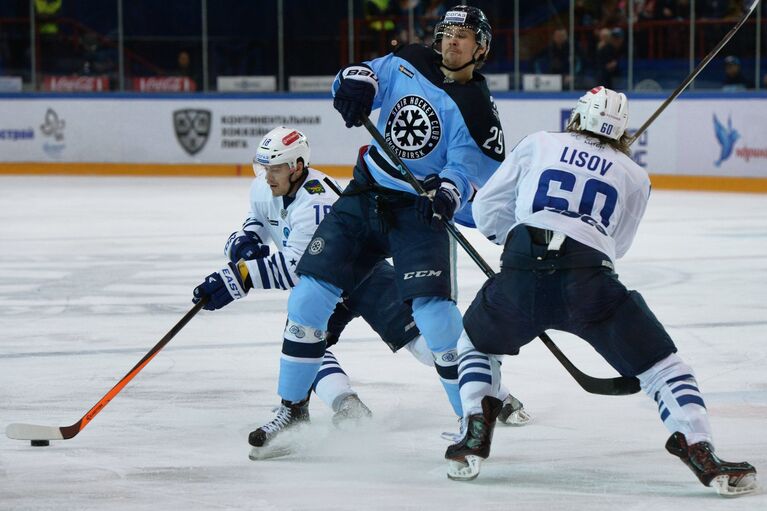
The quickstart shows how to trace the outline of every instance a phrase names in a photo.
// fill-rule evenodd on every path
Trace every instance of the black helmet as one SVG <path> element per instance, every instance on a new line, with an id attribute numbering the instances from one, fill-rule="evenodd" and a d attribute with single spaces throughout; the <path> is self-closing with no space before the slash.
<path id="1" fill-rule="evenodd" d="M 440 21 L 436 24 L 434 32 L 434 44 L 437 45 L 442 38 L 447 27 L 452 26 L 456 26 L 466 28 L 472 30 L 475 34 L 477 43 L 482 46 L 489 48 L 492 37 L 492 30 L 489 22 L 482 10 L 476 7 L 462 5 L 458 5 L 449 9 Z"/>

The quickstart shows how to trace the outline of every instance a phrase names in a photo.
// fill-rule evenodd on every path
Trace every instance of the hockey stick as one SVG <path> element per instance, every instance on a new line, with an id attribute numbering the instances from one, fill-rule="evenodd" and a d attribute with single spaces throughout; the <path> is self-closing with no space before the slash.
<path id="1" fill-rule="evenodd" d="M 203 299 L 199 302 L 188 312 L 184 316 L 112 389 L 108 392 L 77 422 L 69 426 L 58 427 L 54 426 L 46 426 L 18 423 L 7 425 L 6 434 L 8 438 L 20 440 L 59 440 L 72 438 L 78 434 L 154 357 L 202 308 L 207 300 Z"/>
<path id="2" fill-rule="evenodd" d="M 634 377 L 618 377 L 606 379 L 596 378 L 588 375 L 579 370 L 564 354 L 546 333 L 542 332 L 539 336 L 540 339 L 583 389 L 590 393 L 605 395 L 627 395 L 636 393 L 640 390 L 639 381 Z M 364 115 L 363 122 L 365 127 L 374 139 L 387 155 L 398 167 L 400 173 L 419 195 L 427 195 L 422 185 L 416 178 L 402 160 L 391 148 L 378 130 L 371 122 L 368 117 Z M 495 274 L 493 270 L 455 226 L 449 222 L 444 222 L 447 231 L 463 248 L 489 279 Z"/>
<path id="3" fill-rule="evenodd" d="M 760 0 L 754 0 L 748 10 L 737 23 L 723 38 L 712 51 L 708 53 L 685 79 L 660 106 L 631 137 L 628 145 L 632 145 L 646 130 L 674 99 L 680 95 L 698 75 L 702 70 L 719 52 L 730 40 L 746 21 L 753 12 L 758 4 Z"/>

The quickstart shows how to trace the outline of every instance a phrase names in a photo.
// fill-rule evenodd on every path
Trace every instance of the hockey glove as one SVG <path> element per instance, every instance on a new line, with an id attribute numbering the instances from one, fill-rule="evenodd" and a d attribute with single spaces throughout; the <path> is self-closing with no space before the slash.
<path id="1" fill-rule="evenodd" d="M 425 223 L 434 228 L 439 228 L 443 221 L 450 221 L 460 203 L 460 194 L 454 183 L 449 180 L 441 178 L 438 174 L 430 174 L 424 180 L 422 184 L 426 194 L 417 197 L 415 205 L 419 218 Z"/>
<path id="2" fill-rule="evenodd" d="M 212 273 L 199 285 L 193 290 L 193 303 L 197 303 L 207 296 L 207 303 L 202 307 L 207 310 L 216 310 L 225 306 L 234 300 L 243 298 L 253 286 L 248 273 L 247 267 L 243 262 L 236 264 L 228 262 L 228 266 L 217 272 Z"/>
<path id="3" fill-rule="evenodd" d="M 232 233 L 229 237 L 225 246 L 225 256 L 233 263 L 237 263 L 240 259 L 249 260 L 263 258 L 269 256 L 270 250 L 268 245 L 264 245 L 261 239 L 255 232 L 241 230 Z"/>
<path id="4" fill-rule="evenodd" d="M 363 126 L 362 117 L 370 114 L 372 110 L 372 105 L 378 90 L 378 79 L 369 67 L 361 65 L 350 65 L 340 73 L 340 83 L 335 93 L 333 106 L 342 116 L 347 128 Z"/>

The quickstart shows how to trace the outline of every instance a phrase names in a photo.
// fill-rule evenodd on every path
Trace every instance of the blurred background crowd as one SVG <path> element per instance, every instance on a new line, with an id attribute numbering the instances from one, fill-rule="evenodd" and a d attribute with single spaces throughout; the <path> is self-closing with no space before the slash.
<path id="1" fill-rule="evenodd" d="M 622 91 L 673 89 L 741 17 L 753 0 L 456 0 L 257 0 L 1 0 L 0 5 L 0 90 L 172 91 L 176 92 L 217 91 L 223 77 L 274 76 L 274 90 L 291 90 L 289 78 L 334 75 L 342 65 L 386 54 L 398 45 L 410 42 L 430 43 L 434 25 L 452 4 L 467 3 L 484 9 L 493 26 L 491 53 L 483 72 L 508 76 L 509 90 L 580 90 L 599 83 Z M 765 73 L 765 2 L 695 82 L 693 88 L 729 90 L 764 89 L 767 85 Z M 525 74 L 538 80 L 523 81 Z"/>

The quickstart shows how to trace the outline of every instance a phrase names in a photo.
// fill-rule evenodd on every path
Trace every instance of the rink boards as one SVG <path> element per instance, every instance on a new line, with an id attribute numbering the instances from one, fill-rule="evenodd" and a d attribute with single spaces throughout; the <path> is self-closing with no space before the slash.
<path id="1" fill-rule="evenodd" d="M 0 95 L 0 174 L 161 175 L 200 176 L 251 176 L 251 161 L 260 138 L 274 126 L 285 125 L 305 131 L 312 144 L 312 165 L 338 177 L 348 177 L 359 147 L 371 139 L 363 128 L 346 129 L 327 95 L 285 94 L 263 95 L 137 95 L 133 94 L 91 95 L 24 95 Z M 767 192 L 767 96 L 760 94 L 708 94 L 686 94 L 675 100 L 632 147 L 634 159 L 652 175 L 655 188 L 755 191 Z M 504 94 L 496 95 L 508 151 L 527 134 L 539 130 L 561 131 L 578 94 Z M 637 129 L 665 99 L 665 95 L 631 97 L 630 129 Z"/>

